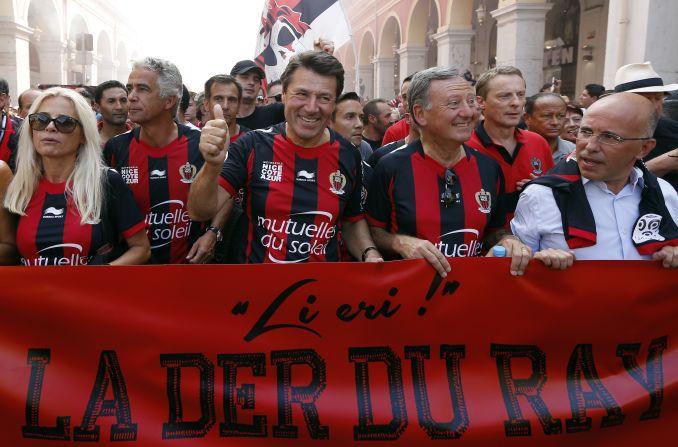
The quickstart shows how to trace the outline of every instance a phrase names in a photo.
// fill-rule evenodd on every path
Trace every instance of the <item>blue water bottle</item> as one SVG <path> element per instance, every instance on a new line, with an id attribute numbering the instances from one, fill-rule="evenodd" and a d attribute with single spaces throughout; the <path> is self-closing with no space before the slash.
<path id="1" fill-rule="evenodd" d="M 505 257 L 507 252 L 506 248 L 502 246 L 498 245 L 497 245 L 492 248 L 493 256 L 496 257 Z"/>

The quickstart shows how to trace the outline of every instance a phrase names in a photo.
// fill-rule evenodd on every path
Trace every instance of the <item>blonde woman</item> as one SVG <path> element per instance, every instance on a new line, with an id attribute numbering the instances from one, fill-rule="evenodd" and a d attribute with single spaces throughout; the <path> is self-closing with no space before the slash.
<path id="1" fill-rule="evenodd" d="M 150 258 L 150 246 L 145 231 L 144 220 L 135 203 L 131 193 L 118 173 L 104 166 L 100 152 L 95 118 L 89 105 L 82 96 L 70 89 L 52 88 L 41 94 L 34 102 L 19 137 L 16 172 L 8 188 L 4 202 L 6 209 L 19 216 L 16 238 L 21 264 L 30 266 L 103 264 L 124 265 L 145 263 Z"/>

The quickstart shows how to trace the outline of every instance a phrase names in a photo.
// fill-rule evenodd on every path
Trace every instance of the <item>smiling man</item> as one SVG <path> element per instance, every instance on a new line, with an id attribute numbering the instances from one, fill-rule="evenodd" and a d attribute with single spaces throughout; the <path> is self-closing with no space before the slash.
<path id="1" fill-rule="evenodd" d="M 502 170 L 494 160 L 464 145 L 471 135 L 477 118 L 476 99 L 473 87 L 455 70 L 445 67 L 434 67 L 417 73 L 412 79 L 409 91 L 409 110 L 414 122 L 420 130 L 420 138 L 382 158 L 376 166 L 368 192 L 366 209 L 372 235 L 379 249 L 397 259 L 425 258 L 443 277 L 451 270 L 447 257 L 478 257 L 502 236 L 501 230 L 505 223 Z M 517 275 L 522 274 L 530 258 L 529 250 L 513 236 L 505 235 L 499 243 L 507 249 L 507 255 L 512 257 L 511 272 Z"/>
<path id="2" fill-rule="evenodd" d="M 548 175 L 531 181 L 521 195 L 511 227 L 516 235 L 536 252 L 535 258 L 541 259 L 547 266 L 560 269 L 570 267 L 575 259 L 603 260 L 660 260 L 664 267 L 678 267 L 678 194 L 668 183 L 649 172 L 641 160 L 656 146 L 652 136 L 658 120 L 658 113 L 647 99 L 632 93 L 618 93 L 596 101 L 584 116 L 577 136 L 576 158 L 572 156 L 560 163 Z"/>
<path id="3" fill-rule="evenodd" d="M 242 244 L 243 263 L 291 263 L 340 260 L 338 233 L 341 224 L 342 239 L 353 256 L 364 261 L 381 261 L 381 256 L 373 244 L 360 207 L 361 183 L 361 159 L 356 148 L 327 127 L 338 96 L 343 89 L 344 70 L 337 59 L 323 52 L 305 52 L 293 57 L 281 77 L 286 122 L 268 129 L 248 133 L 229 146 L 228 127 L 220 107 L 216 105 L 213 112 L 215 118 L 204 126 L 200 141 L 200 149 L 206 161 L 191 187 L 189 198 L 189 211 L 192 218 L 202 221 L 209 218 L 243 187 L 249 238 L 234 242 Z"/>

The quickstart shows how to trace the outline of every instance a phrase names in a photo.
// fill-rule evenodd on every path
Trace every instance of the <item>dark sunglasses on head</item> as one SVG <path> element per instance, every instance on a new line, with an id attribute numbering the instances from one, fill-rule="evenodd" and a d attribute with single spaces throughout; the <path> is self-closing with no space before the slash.
<path id="1" fill-rule="evenodd" d="M 83 126 L 78 119 L 65 115 L 60 115 L 54 118 L 52 118 L 47 112 L 40 112 L 29 115 L 28 118 L 29 124 L 32 130 L 39 131 L 45 130 L 51 122 L 54 122 L 55 128 L 62 133 L 70 133 L 74 131 L 77 125 Z"/>
<path id="2" fill-rule="evenodd" d="M 442 205 L 447 208 L 453 205 L 461 202 L 460 194 L 453 192 L 452 187 L 458 182 L 458 178 L 456 174 L 450 169 L 446 169 L 445 173 L 444 184 L 445 189 L 441 195 L 440 200 Z"/>

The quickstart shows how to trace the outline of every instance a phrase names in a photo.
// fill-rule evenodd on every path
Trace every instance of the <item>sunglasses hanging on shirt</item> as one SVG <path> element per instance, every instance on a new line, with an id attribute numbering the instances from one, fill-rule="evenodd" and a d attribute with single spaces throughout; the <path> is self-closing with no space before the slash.
<path id="1" fill-rule="evenodd" d="M 461 202 L 460 194 L 453 190 L 454 186 L 458 181 L 458 177 L 453 171 L 448 168 L 445 172 L 444 183 L 444 190 L 440 197 L 440 201 L 443 206 L 447 208 L 453 205 Z"/>

